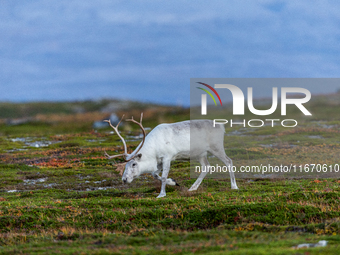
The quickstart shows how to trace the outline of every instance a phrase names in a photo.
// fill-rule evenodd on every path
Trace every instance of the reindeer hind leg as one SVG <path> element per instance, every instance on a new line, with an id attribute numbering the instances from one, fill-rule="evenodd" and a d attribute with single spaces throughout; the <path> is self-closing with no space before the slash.
<path id="1" fill-rule="evenodd" d="M 205 155 L 200 158 L 199 161 L 201 163 L 202 169 L 201 167 L 201 172 L 199 176 L 195 182 L 191 187 L 189 190 L 189 191 L 193 191 L 197 190 L 203 180 L 208 172 L 209 167 L 210 165 L 207 159 L 207 156 Z M 204 170 L 206 171 L 203 171 Z"/>
<path id="2" fill-rule="evenodd" d="M 238 189 L 235 178 L 234 172 L 232 171 L 233 169 L 233 165 L 232 161 L 226 154 L 224 150 L 224 148 L 221 149 L 217 151 L 211 151 L 211 153 L 222 161 L 228 168 L 228 169 L 230 176 L 231 185 L 231 189 Z"/>

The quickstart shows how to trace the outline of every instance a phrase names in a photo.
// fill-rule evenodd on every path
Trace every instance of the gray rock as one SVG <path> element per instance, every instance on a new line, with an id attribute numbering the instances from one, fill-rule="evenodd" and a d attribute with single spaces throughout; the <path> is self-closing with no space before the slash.
<path id="1" fill-rule="evenodd" d="M 110 120 L 112 124 L 112 125 L 116 126 L 120 120 L 120 118 L 114 113 L 112 113 L 109 117 L 99 121 L 95 121 L 93 124 L 93 128 L 95 129 L 99 129 L 106 128 L 110 125 L 106 122 L 103 121 L 106 120 L 110 119 Z M 121 123 L 120 126 L 123 126 L 123 123 Z"/>

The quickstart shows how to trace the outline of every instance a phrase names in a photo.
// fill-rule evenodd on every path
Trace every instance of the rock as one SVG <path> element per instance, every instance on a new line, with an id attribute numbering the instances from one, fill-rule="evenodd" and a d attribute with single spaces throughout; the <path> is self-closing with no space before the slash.
<path id="1" fill-rule="evenodd" d="M 110 119 L 110 120 L 112 124 L 112 125 L 116 126 L 120 120 L 120 118 L 118 118 L 118 116 L 114 113 L 112 113 L 109 117 L 104 119 L 100 121 L 95 121 L 93 124 L 93 128 L 96 129 L 100 129 L 109 127 L 109 124 L 106 122 L 103 121 L 106 120 Z M 120 126 L 123 126 L 123 123 L 121 123 Z"/>
<path id="2" fill-rule="evenodd" d="M 6 123 L 8 126 L 12 126 L 25 124 L 33 120 L 32 118 L 19 118 L 15 119 L 7 119 Z"/>
<path id="3" fill-rule="evenodd" d="M 324 240 L 322 240 L 317 243 L 306 243 L 300 244 L 296 246 L 291 247 L 297 249 L 304 248 L 320 247 L 325 247 L 327 245 L 328 241 Z"/>

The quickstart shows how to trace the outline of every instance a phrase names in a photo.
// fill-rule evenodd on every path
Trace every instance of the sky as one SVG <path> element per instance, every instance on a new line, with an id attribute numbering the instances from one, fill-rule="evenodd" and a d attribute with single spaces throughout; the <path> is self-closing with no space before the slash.
<path id="1" fill-rule="evenodd" d="M 316 78 L 339 77 L 340 65 L 340 1 L 301 0 L 297 1 L 261 0 L 215 0 L 203 1 L 173 0 L 169 1 L 149 0 L 137 1 L 93 0 L 60 0 L 56 1 L 38 0 L 0 0 L 0 101 L 49 101 L 82 100 L 108 98 L 126 99 L 166 104 L 188 105 L 190 100 L 190 78 Z M 331 86 L 316 88 L 312 93 L 332 93 L 340 88 Z"/>

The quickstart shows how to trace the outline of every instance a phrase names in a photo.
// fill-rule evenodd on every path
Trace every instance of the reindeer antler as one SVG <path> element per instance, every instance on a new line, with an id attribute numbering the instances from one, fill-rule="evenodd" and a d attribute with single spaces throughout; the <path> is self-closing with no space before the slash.
<path id="1" fill-rule="evenodd" d="M 125 161 L 127 162 L 133 159 L 138 153 L 142 147 L 144 143 L 146 135 L 145 129 L 143 128 L 142 123 L 143 113 L 141 113 L 140 122 L 135 121 L 133 118 L 133 116 L 131 119 L 127 119 L 127 121 L 130 121 L 138 125 L 141 129 L 143 133 L 143 139 L 138 149 L 131 158 L 127 159 L 127 158 L 130 154 L 127 153 L 127 148 L 126 143 L 124 139 L 120 134 L 118 131 L 118 127 L 122 120 L 124 116 L 124 114 L 116 127 L 112 125 L 110 120 L 104 120 L 104 121 L 109 123 L 109 124 L 117 134 L 119 136 L 123 143 L 124 147 L 124 153 L 122 154 L 115 155 L 111 156 L 107 154 L 105 150 L 104 149 L 105 155 L 108 159 L 110 159 L 115 158 L 121 156 L 123 156 Z"/>
<path id="2" fill-rule="evenodd" d="M 142 147 L 145 141 L 146 133 L 144 127 L 143 128 L 142 123 L 143 113 L 141 113 L 140 122 L 135 121 L 132 116 L 131 119 L 127 119 L 126 121 L 130 121 L 138 125 L 141 129 L 143 134 L 143 138 L 142 142 L 139 147 L 137 151 L 134 154 L 128 161 L 134 158 L 138 153 Z"/>
<path id="3" fill-rule="evenodd" d="M 118 127 L 122 120 L 123 120 L 124 116 L 124 114 L 121 119 L 117 125 L 118 126 L 113 126 L 110 119 L 108 120 L 104 120 L 104 122 L 108 122 L 109 124 L 120 138 L 122 140 L 124 147 L 124 153 L 122 154 L 114 155 L 112 156 L 108 155 L 106 151 L 104 149 L 105 155 L 108 159 L 110 159 L 115 158 L 121 156 L 123 156 L 125 161 L 126 161 L 126 157 L 128 156 L 127 149 L 127 147 L 124 139 L 120 134 L 118 131 Z"/>

